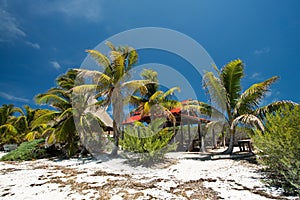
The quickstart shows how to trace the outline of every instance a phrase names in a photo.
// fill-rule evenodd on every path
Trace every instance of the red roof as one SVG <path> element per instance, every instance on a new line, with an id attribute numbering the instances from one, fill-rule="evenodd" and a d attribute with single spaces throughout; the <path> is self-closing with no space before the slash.
<path id="1" fill-rule="evenodd" d="M 173 114 L 181 114 L 181 116 L 187 119 L 193 120 L 195 121 L 199 121 L 197 122 L 201 121 L 206 123 L 210 121 L 204 118 L 201 118 L 197 116 L 188 115 L 184 114 L 181 113 L 181 107 L 179 107 L 177 108 L 172 109 L 169 111 Z M 141 113 L 137 111 L 136 111 L 133 113 L 134 115 L 126 119 L 123 123 L 124 124 L 130 124 L 135 122 L 136 121 L 140 121 L 142 120 Z M 187 102 L 188 100 L 182 102 L 183 104 Z M 144 117 L 146 117 L 145 115 Z"/>
<path id="2" fill-rule="evenodd" d="M 136 115 L 132 116 L 126 119 L 123 123 L 124 124 L 129 124 L 134 122 L 137 121 L 141 120 L 141 115 Z"/>

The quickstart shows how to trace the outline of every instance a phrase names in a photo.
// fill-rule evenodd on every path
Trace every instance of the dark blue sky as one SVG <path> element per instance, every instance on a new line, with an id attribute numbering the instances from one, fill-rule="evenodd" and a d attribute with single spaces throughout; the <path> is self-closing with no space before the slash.
<path id="1" fill-rule="evenodd" d="M 277 74 L 282 78 L 272 87 L 272 91 L 267 96 L 265 102 L 286 99 L 300 103 L 299 80 L 300 58 L 300 2 L 296 0 L 282 1 L 264 0 L 232 1 L 213 1 L 192 0 L 186 1 L 161 1 L 157 0 L 147 1 L 134 0 L 128 1 L 59 0 L 44 1 L 26 0 L 0 0 L 0 105 L 6 103 L 13 103 L 20 106 L 24 104 L 35 105 L 33 98 L 37 93 L 45 92 L 54 85 L 54 81 L 57 76 L 65 72 L 68 68 L 79 67 L 86 56 L 85 50 L 93 48 L 99 43 L 111 36 L 120 32 L 135 28 L 146 27 L 160 27 L 172 29 L 188 35 L 204 47 L 219 68 L 231 60 L 239 58 L 245 62 L 245 68 L 246 76 L 243 82 L 244 89 L 254 82 L 261 81 Z M 147 62 L 166 63 L 170 66 L 185 62 L 179 61 L 166 54 L 157 55 L 157 51 L 151 55 L 141 52 L 140 62 Z M 201 84 L 199 80 L 192 80 L 193 84 Z"/>

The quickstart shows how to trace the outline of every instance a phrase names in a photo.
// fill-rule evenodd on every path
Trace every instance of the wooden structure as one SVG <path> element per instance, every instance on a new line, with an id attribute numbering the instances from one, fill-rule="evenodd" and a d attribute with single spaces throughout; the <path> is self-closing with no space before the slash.
<path id="1" fill-rule="evenodd" d="M 241 152 L 243 152 L 247 151 L 252 152 L 251 144 L 251 140 L 249 139 L 246 139 L 242 140 L 238 140 L 238 145 Z"/>
<path id="2" fill-rule="evenodd" d="M 185 110 L 180 107 L 172 109 L 169 111 L 172 113 L 176 120 L 176 127 L 180 127 L 179 132 L 180 130 L 179 141 L 179 148 L 183 150 L 191 151 L 195 151 L 196 147 L 200 150 L 204 151 L 203 147 L 204 145 L 204 138 L 203 131 L 201 127 L 201 126 L 206 124 L 211 121 L 204 118 L 198 116 L 196 112 L 192 112 L 191 110 Z M 141 112 L 136 111 L 131 113 L 129 117 L 126 118 L 123 123 L 124 125 L 133 123 L 136 121 L 144 122 L 149 123 L 151 122 L 151 117 L 150 115 L 146 115 L 142 116 Z M 196 124 L 198 126 L 197 130 L 198 134 L 198 139 L 192 138 L 191 135 L 191 126 Z M 184 139 L 183 128 L 184 124 L 188 126 L 188 141 L 186 146 L 184 146 Z M 166 126 L 168 127 L 172 127 L 174 123 L 170 120 L 168 120 Z M 183 105 L 188 101 L 183 101 L 182 104 Z M 174 138 L 174 143 L 175 141 L 175 136 Z"/>

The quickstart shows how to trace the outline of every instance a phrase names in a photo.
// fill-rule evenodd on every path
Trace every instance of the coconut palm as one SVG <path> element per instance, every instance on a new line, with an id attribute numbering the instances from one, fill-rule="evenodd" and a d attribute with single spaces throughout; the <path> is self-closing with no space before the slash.
<path id="1" fill-rule="evenodd" d="M 244 65 L 242 61 L 238 59 L 230 62 L 223 67 L 220 72 L 217 68 L 217 72 L 216 76 L 213 72 L 207 72 L 203 78 L 204 87 L 208 90 L 211 100 L 216 106 L 210 106 L 211 112 L 218 115 L 223 114 L 224 121 L 229 128 L 230 126 L 230 140 L 228 148 L 224 153 L 232 153 L 233 149 L 236 127 L 240 123 L 252 125 L 260 129 L 264 129 L 263 121 L 263 116 L 268 112 L 275 110 L 283 104 L 292 104 L 292 102 L 284 101 L 277 101 L 263 107 L 259 107 L 262 100 L 266 95 L 271 85 L 279 79 L 276 75 L 262 82 L 251 85 L 251 86 L 242 93 L 241 80 L 244 75 Z"/>
<path id="2" fill-rule="evenodd" d="M 161 90 L 158 90 L 159 87 L 157 75 L 157 72 L 154 71 L 150 69 L 145 69 L 141 72 L 141 76 L 146 80 L 148 80 L 152 82 L 154 82 L 146 85 L 147 91 L 144 95 L 132 95 L 130 98 L 130 103 L 138 107 L 133 111 L 137 111 L 141 113 L 141 116 L 149 115 L 153 117 L 156 115 L 167 115 L 168 118 L 173 122 L 173 126 L 175 126 L 176 122 L 175 116 L 171 113 L 170 109 L 181 107 L 181 103 L 175 100 L 171 99 L 171 97 L 176 90 L 180 92 L 180 87 L 175 87 L 171 88 L 165 92 Z"/>
<path id="3" fill-rule="evenodd" d="M 79 85 L 73 88 L 73 91 L 77 93 L 95 92 L 97 94 L 94 94 L 95 98 L 99 100 L 97 105 L 104 107 L 106 109 L 110 104 L 113 111 L 113 130 L 115 143 L 115 147 L 111 154 L 116 156 L 118 151 L 120 130 L 123 120 L 123 104 L 124 104 L 122 99 L 126 99 L 126 96 L 130 96 L 135 90 L 140 89 L 140 91 L 144 92 L 148 89 L 144 86 L 150 81 L 142 80 L 135 80 L 127 81 L 130 76 L 129 72 L 137 61 L 138 57 L 136 50 L 131 47 L 115 47 L 112 43 L 108 42 L 106 43 L 110 50 L 109 57 L 96 50 L 86 50 L 90 55 L 97 63 L 104 70 L 100 71 L 87 70 L 83 69 L 77 70 L 80 72 L 79 76 L 87 78 L 92 76 L 93 82 L 89 84 Z"/>
<path id="4" fill-rule="evenodd" d="M 49 89 L 46 93 L 42 94 L 38 94 L 36 97 L 36 102 L 39 104 L 47 104 L 51 106 L 57 110 L 50 112 L 45 113 L 35 120 L 33 126 L 37 126 L 40 124 L 50 123 L 51 127 L 45 130 L 44 135 L 46 135 L 46 144 L 51 145 L 57 143 L 61 144 L 66 151 L 66 156 L 71 156 L 75 153 L 78 148 L 79 142 L 79 137 L 75 127 L 73 114 L 74 110 L 72 106 L 72 89 L 75 85 L 75 81 L 78 73 L 76 70 L 70 69 L 67 73 L 60 76 L 56 79 L 57 87 Z"/>
<path id="5" fill-rule="evenodd" d="M 20 143 L 22 140 L 22 136 L 19 129 L 20 124 L 21 120 L 17 115 L 23 116 L 23 112 L 21 108 L 17 107 L 16 107 L 12 104 L 6 105 L 8 104 L 4 104 L 0 109 L 0 144 L 2 145 L 6 143 Z"/>
<path id="6" fill-rule="evenodd" d="M 46 130 L 47 130 L 52 127 L 51 126 L 49 123 L 49 121 L 44 121 L 42 124 L 39 120 L 39 123 L 36 123 L 35 120 L 44 115 L 52 113 L 53 111 L 46 109 L 33 109 L 26 105 L 24 107 L 25 111 L 25 115 L 24 116 L 20 116 L 24 118 L 23 120 L 25 123 L 25 134 L 26 132 L 25 138 L 26 140 L 31 141 L 35 139 L 38 139 L 43 137 Z"/>

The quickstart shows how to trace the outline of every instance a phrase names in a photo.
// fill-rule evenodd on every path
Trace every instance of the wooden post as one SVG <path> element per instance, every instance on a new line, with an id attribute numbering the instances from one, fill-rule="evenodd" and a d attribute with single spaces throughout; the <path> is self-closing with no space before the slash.
<path id="1" fill-rule="evenodd" d="M 190 121 L 188 121 L 188 147 L 190 145 L 191 141 L 190 127 Z"/>
<path id="2" fill-rule="evenodd" d="M 212 140 L 213 144 L 213 148 L 216 149 L 217 148 L 217 144 L 215 134 L 214 128 L 212 128 L 212 138 L 213 142 Z"/>
<path id="3" fill-rule="evenodd" d="M 201 132 L 201 122 L 199 122 L 198 125 L 198 135 L 200 142 L 201 140 L 201 144 L 200 151 L 202 152 L 206 152 L 204 138 L 204 134 L 202 130 Z"/>
<path id="4" fill-rule="evenodd" d="M 180 145 L 179 146 L 180 150 L 182 150 L 184 146 L 183 143 L 183 124 L 184 123 L 180 122 L 180 135 L 181 133 L 180 138 Z"/>

